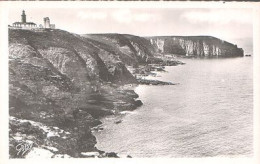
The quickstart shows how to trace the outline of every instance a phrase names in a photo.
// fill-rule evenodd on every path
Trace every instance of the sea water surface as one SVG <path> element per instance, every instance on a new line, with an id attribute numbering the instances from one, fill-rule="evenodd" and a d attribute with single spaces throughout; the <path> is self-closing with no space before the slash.
<path id="1" fill-rule="evenodd" d="M 130 155 L 133 157 L 203 157 L 222 156 L 226 157 L 249 156 L 253 155 L 253 59 L 249 57 L 240 58 L 210 59 L 179 59 L 187 64 L 171 67 L 166 67 L 167 72 L 159 73 L 156 79 L 180 84 L 169 86 L 154 86 L 140 85 L 135 89 L 144 105 L 132 112 L 127 112 L 121 116 L 115 116 L 104 118 L 103 121 L 104 130 L 93 133 L 97 138 L 97 148 L 109 152 L 116 152 L 120 155 Z M 122 123 L 114 124 L 117 119 L 122 119 Z"/>

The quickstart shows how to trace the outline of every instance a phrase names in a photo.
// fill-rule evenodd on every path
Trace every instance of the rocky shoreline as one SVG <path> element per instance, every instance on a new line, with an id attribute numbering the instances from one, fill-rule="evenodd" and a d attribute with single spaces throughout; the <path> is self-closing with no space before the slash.
<path id="1" fill-rule="evenodd" d="M 98 109 L 92 110 L 75 110 L 70 114 L 63 115 L 65 120 L 60 120 L 61 115 L 56 115 L 45 112 L 41 112 L 37 115 L 38 119 L 21 119 L 19 115 L 12 113 L 9 120 L 9 138 L 10 158 L 33 158 L 41 156 L 48 158 L 88 158 L 92 157 L 101 158 L 111 157 L 116 158 L 120 157 L 114 152 L 105 152 L 97 149 L 94 145 L 96 144 L 96 140 L 92 133 L 94 131 L 98 131 L 103 130 L 102 123 L 100 118 L 110 115 L 118 114 L 121 111 L 131 111 L 142 105 L 142 101 L 137 99 L 139 96 L 131 89 L 126 85 L 126 87 L 120 87 L 116 86 L 117 90 L 113 86 L 111 89 L 116 91 L 117 94 L 127 97 L 126 101 L 122 102 L 121 100 L 112 102 L 117 106 L 112 110 Z M 155 80 L 139 79 L 137 78 L 137 84 L 152 85 L 177 85 L 173 83 Z M 69 127 L 60 122 L 61 121 L 71 122 L 74 125 Z M 21 150 L 28 145 L 32 148 L 25 151 Z M 10 111 L 11 112 L 17 107 L 12 107 Z M 91 101 L 92 104 L 99 103 L 95 101 Z M 126 158 L 132 158 L 129 154 Z M 120 119 L 118 123 L 123 122 Z M 48 122 L 52 122 L 51 126 Z M 90 146 L 89 143 L 93 143 Z"/>
<path id="2" fill-rule="evenodd" d="M 112 152 L 107 152 L 101 151 L 95 148 L 92 151 L 82 152 L 78 154 L 71 155 L 71 153 L 65 152 L 72 146 L 80 146 L 77 144 L 83 144 L 84 142 L 79 143 L 75 142 L 77 137 L 73 134 L 76 131 L 66 130 L 60 129 L 59 127 L 45 126 L 47 125 L 37 122 L 28 120 L 20 119 L 11 116 L 10 119 L 10 153 L 13 158 L 35 158 L 39 157 L 44 158 L 70 158 L 74 157 L 81 158 L 96 157 L 100 158 L 109 157 L 113 157 L 117 158 L 119 157 L 116 153 Z M 84 136 L 87 137 L 87 135 Z M 16 145 L 17 146 L 11 146 Z"/>
<path id="3" fill-rule="evenodd" d="M 176 83 L 168 82 L 167 82 L 156 80 L 141 79 L 137 79 L 137 82 L 138 80 L 139 84 L 148 85 L 178 85 Z"/>
<path id="4" fill-rule="evenodd" d="M 117 102 L 117 108 L 113 110 L 88 111 L 79 110 L 73 111 L 72 115 L 66 114 L 64 120 L 60 120 L 59 115 L 48 114 L 47 112 L 41 112 L 38 119 L 23 119 L 12 112 L 9 121 L 9 148 L 10 158 L 35 158 L 39 157 L 44 158 L 91 158 L 89 157 L 104 158 L 111 157 L 116 158 L 120 157 L 114 152 L 105 152 L 95 148 L 96 140 L 92 133 L 93 130 L 102 130 L 102 123 L 99 119 L 108 115 L 112 115 L 124 110 L 134 110 L 143 103 L 139 100 L 134 100 L 139 96 L 132 90 L 119 90 L 118 92 L 134 99 L 129 99 L 128 103 L 122 102 Z M 70 122 L 73 125 L 68 126 L 61 122 L 60 121 Z M 132 158 L 129 154 L 127 157 Z"/>

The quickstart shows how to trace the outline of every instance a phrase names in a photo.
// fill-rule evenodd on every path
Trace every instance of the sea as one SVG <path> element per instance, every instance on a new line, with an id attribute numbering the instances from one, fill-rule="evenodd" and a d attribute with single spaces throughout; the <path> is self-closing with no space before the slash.
<path id="1" fill-rule="evenodd" d="M 104 130 L 93 132 L 97 139 L 96 147 L 101 150 L 108 152 L 115 152 L 122 156 L 130 155 L 137 158 L 150 157 L 171 157 L 175 158 L 184 157 L 249 157 L 253 155 L 253 57 L 240 57 L 236 58 L 194 59 L 182 58 L 178 59 L 187 64 L 168 67 L 165 68 L 166 72 L 161 72 L 157 73 L 157 77 L 146 77 L 149 79 L 155 79 L 170 82 L 177 83 L 177 85 L 158 86 L 140 85 L 134 89 L 143 103 L 142 106 L 131 112 L 123 112 L 119 115 L 107 117 L 102 119 Z M 118 124 L 118 120 L 123 121 Z"/>

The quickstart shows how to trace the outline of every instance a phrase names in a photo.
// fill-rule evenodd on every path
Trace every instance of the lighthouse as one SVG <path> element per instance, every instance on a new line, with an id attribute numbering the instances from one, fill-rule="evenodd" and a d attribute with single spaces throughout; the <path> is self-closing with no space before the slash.
<path id="1" fill-rule="evenodd" d="M 21 21 L 22 23 L 26 23 L 26 18 L 25 11 L 23 9 L 21 17 Z"/>

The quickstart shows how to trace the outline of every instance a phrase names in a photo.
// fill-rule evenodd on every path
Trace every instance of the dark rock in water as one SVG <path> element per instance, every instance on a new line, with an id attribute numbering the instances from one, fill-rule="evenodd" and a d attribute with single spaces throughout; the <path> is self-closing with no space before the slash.
<path id="1" fill-rule="evenodd" d="M 133 98 L 138 98 L 140 96 L 137 94 L 132 90 L 125 90 L 126 94 L 132 97 Z"/>
<path id="2" fill-rule="evenodd" d="M 153 80 L 143 79 L 138 79 L 136 80 L 140 83 L 138 84 L 151 85 L 176 85 L 176 84 L 169 82 L 165 82 L 157 80 Z"/>
<path id="3" fill-rule="evenodd" d="M 172 66 L 182 65 L 186 64 L 182 62 L 177 60 L 167 60 L 161 64 L 163 65 L 161 66 Z"/>
<path id="4" fill-rule="evenodd" d="M 122 120 L 119 120 L 114 122 L 117 124 L 118 124 L 122 122 Z"/>
<path id="5" fill-rule="evenodd" d="M 138 107 L 144 104 L 142 102 L 141 100 L 136 100 L 135 102 L 135 106 Z"/>
<path id="6" fill-rule="evenodd" d="M 111 158 L 118 158 L 120 157 L 116 154 L 118 153 L 112 152 L 108 152 L 110 153 L 105 153 L 105 156 Z"/>
<path id="7" fill-rule="evenodd" d="M 132 156 L 128 155 L 127 154 L 127 158 L 132 158 Z"/>

